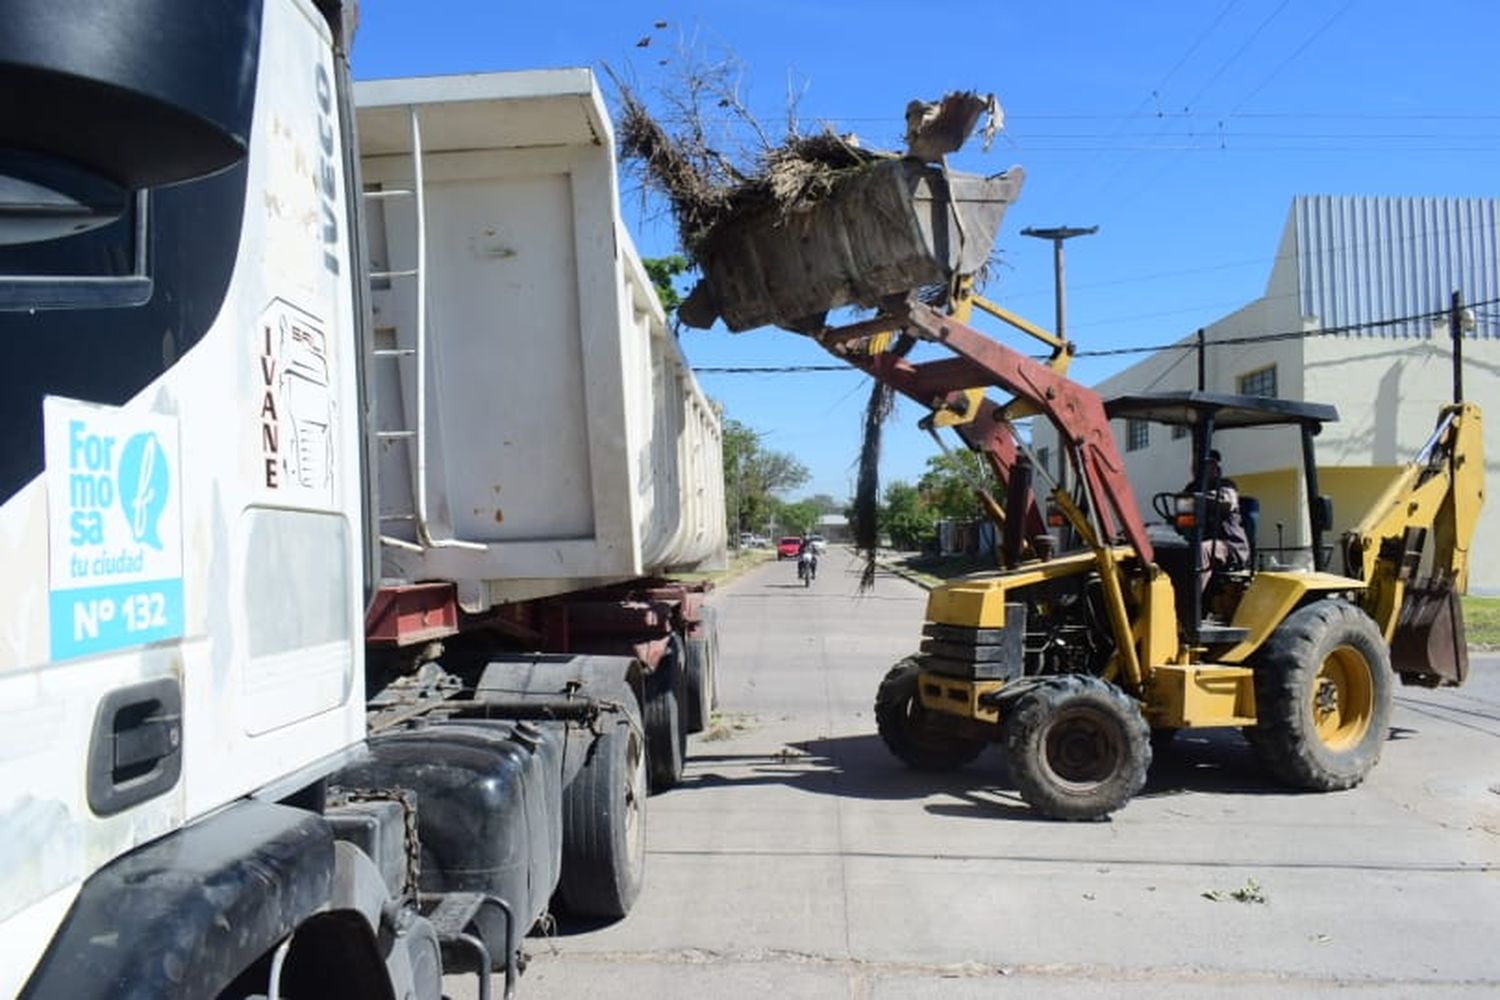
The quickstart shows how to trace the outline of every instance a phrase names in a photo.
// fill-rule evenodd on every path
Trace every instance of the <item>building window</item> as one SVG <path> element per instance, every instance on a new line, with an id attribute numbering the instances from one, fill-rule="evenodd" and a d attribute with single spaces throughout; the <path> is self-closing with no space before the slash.
<path id="1" fill-rule="evenodd" d="M 1237 390 L 1240 395 L 1267 397 L 1273 398 L 1277 397 L 1277 388 L 1276 365 L 1271 365 L 1239 376 L 1237 380 Z"/>
<path id="2" fill-rule="evenodd" d="M 1127 419 L 1126 434 L 1126 451 L 1134 451 L 1144 449 L 1149 445 L 1149 424 L 1145 419 Z"/>
<path id="3" fill-rule="evenodd" d="M 1050 449 L 1044 446 L 1037 449 L 1036 454 L 1037 463 L 1041 469 L 1045 471 L 1050 475 L 1052 471 L 1049 464 L 1050 460 Z"/>
<path id="4" fill-rule="evenodd" d="M 1175 441 L 1189 436 L 1191 432 L 1191 428 L 1185 424 L 1173 424 L 1171 432 L 1171 439 Z"/>

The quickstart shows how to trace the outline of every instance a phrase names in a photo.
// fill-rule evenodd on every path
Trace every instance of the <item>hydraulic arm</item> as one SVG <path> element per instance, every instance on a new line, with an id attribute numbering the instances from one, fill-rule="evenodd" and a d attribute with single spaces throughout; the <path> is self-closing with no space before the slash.
<path id="1" fill-rule="evenodd" d="M 1469 402 L 1444 407 L 1429 441 L 1375 502 L 1363 521 L 1344 536 L 1345 572 L 1368 583 L 1364 606 L 1391 645 L 1394 669 L 1411 682 L 1426 684 L 1462 683 L 1467 672 L 1467 652 L 1458 597 L 1467 590 L 1468 555 L 1483 498 L 1484 476 L 1483 435 L 1480 408 Z"/>
<path id="2" fill-rule="evenodd" d="M 1153 551 L 1099 394 L 1063 375 L 1054 364 L 1040 362 L 983 334 L 954 315 L 946 315 L 918 302 L 905 301 L 870 322 L 826 331 L 819 338 L 827 349 L 937 414 L 956 413 L 960 419 L 949 421 L 971 446 L 982 452 L 1002 484 L 1008 484 L 1023 460 L 1011 421 L 1022 416 L 1044 415 L 1058 428 L 1062 446 L 1074 455 L 1086 499 L 1083 508 L 1092 521 L 1084 526 L 1101 544 L 1122 536 L 1144 562 L 1153 559 Z M 851 346 L 877 333 L 900 328 L 918 339 L 941 345 L 955 356 L 918 364 L 891 353 L 863 353 L 851 350 Z M 972 390 L 992 385 L 1015 396 L 1006 404 L 999 404 Z M 1041 521 L 1033 494 L 1029 491 L 1024 517 L 1040 531 Z M 1059 358 L 1069 352 L 1065 343 L 1057 342 Z"/>
<path id="3" fill-rule="evenodd" d="M 1066 343 L 1004 316 L 1000 317 L 1053 344 L 1055 354 L 1045 364 L 983 334 L 959 318 L 906 298 L 869 322 L 824 331 L 818 338 L 826 348 L 942 417 L 982 454 L 1006 490 L 1008 510 L 1000 517 L 1005 541 L 1001 553 L 1007 565 L 1014 565 L 1043 527 L 1034 492 L 1030 487 L 1031 464 L 1017 439 L 1012 420 L 1036 414 L 1053 421 L 1078 477 L 1079 503 L 1058 487 L 1051 495 L 1094 554 L 1126 685 L 1138 691 L 1143 679 L 1121 578 L 1116 540 L 1121 538 L 1142 565 L 1153 561 L 1154 553 L 1099 395 L 1062 374 L 1070 350 Z M 954 357 L 918 363 L 890 351 L 874 353 L 854 349 L 893 329 L 946 348 Z M 1011 393 L 1014 398 L 1004 405 L 988 399 L 977 388 L 992 386 Z M 992 516 L 1000 515 L 996 504 L 989 503 Z"/>

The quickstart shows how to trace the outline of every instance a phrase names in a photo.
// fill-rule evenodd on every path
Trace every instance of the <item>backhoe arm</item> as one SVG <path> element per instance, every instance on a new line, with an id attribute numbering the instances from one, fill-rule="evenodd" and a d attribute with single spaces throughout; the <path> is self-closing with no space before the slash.
<path id="1" fill-rule="evenodd" d="M 1394 668 L 1422 682 L 1462 682 L 1467 661 L 1458 596 L 1466 591 L 1469 552 L 1483 498 L 1484 472 L 1482 417 L 1479 407 L 1469 402 L 1444 407 L 1430 440 L 1381 495 L 1364 519 L 1344 537 L 1345 572 L 1368 583 L 1364 604 L 1392 646 Z M 1430 564 L 1424 560 L 1430 544 Z"/>

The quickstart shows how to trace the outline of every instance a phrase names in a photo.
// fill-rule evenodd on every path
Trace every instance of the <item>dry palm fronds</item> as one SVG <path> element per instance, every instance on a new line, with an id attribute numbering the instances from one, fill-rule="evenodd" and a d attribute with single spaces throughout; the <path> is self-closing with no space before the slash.
<path id="1" fill-rule="evenodd" d="M 606 67 L 618 91 L 618 137 L 622 158 L 637 165 L 646 185 L 665 196 L 672 209 L 683 248 L 695 262 L 718 223 L 768 209 L 784 214 L 798 211 L 830 196 L 843 176 L 865 169 L 872 162 L 898 154 L 863 149 L 855 136 L 838 134 L 827 128 L 807 135 L 796 131 L 795 116 L 789 114 L 788 131 L 783 141 L 775 142 L 742 104 L 733 61 L 707 66 L 692 66 L 663 100 L 674 126 L 670 131 L 650 112 L 635 89 Z M 727 117 L 737 129 L 713 131 L 709 123 Z"/>
<path id="2" fill-rule="evenodd" d="M 879 535 L 879 479 L 878 470 L 882 444 L 883 426 L 895 411 L 895 393 L 891 386 L 876 380 L 866 406 L 853 509 L 853 531 L 856 550 L 864 554 L 865 561 L 858 587 L 861 593 L 873 588 L 877 570 L 877 554 Z M 902 358 L 915 346 L 916 340 L 903 333 L 891 347 L 889 353 Z"/>

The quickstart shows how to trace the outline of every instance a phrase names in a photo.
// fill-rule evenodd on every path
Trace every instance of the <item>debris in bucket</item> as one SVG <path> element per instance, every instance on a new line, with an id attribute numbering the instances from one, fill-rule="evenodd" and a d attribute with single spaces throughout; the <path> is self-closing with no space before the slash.
<path id="1" fill-rule="evenodd" d="M 949 153 L 957 151 L 971 134 L 981 115 L 988 115 L 984 136 L 984 150 L 988 150 L 1003 123 L 1003 113 L 994 94 L 982 96 L 969 91 L 950 93 L 938 102 L 910 101 L 906 110 L 908 156 L 928 162 L 936 162 Z"/>
<path id="2" fill-rule="evenodd" d="M 1018 196 L 1025 175 L 1019 168 L 987 177 L 949 171 L 944 157 L 958 150 L 987 115 L 986 149 L 1004 119 L 996 97 L 970 91 L 950 93 L 936 102 L 910 101 L 905 112 L 907 150 L 903 153 L 867 149 L 855 137 L 830 130 L 804 135 L 789 121 L 787 138 L 774 144 L 744 110 L 732 81 L 710 73 L 685 77 L 686 93 L 665 96 L 677 130 L 669 131 L 631 88 L 611 73 L 620 92 L 619 137 L 623 156 L 641 169 L 646 185 L 664 195 L 672 208 L 683 250 L 703 276 L 677 309 L 677 318 L 688 327 L 708 328 L 720 319 L 733 332 L 774 324 L 807 335 L 823 331 L 829 311 L 845 307 L 874 307 L 914 295 L 935 308 L 943 305 L 960 277 L 980 275 L 988 266 L 1003 212 Z M 866 557 L 859 589 L 874 585 L 882 426 L 894 410 L 894 391 L 877 382 L 866 405 L 853 516 L 856 546 Z M 717 95 L 720 114 L 737 115 L 761 143 L 752 155 L 732 156 L 712 144 L 701 103 Z M 877 351 L 892 339 L 878 334 L 880 346 L 847 344 L 846 349 Z M 893 349 L 904 354 L 914 342 L 903 334 Z"/>
<path id="3" fill-rule="evenodd" d="M 669 100 L 676 128 L 670 131 L 630 86 L 614 75 L 619 94 L 619 138 L 623 157 L 638 166 L 648 187 L 664 195 L 672 209 L 683 250 L 705 276 L 679 313 L 684 324 L 706 328 L 721 316 L 733 331 L 776 323 L 803 332 L 816 328 L 826 310 L 846 305 L 871 306 L 887 296 L 944 287 L 958 270 L 971 273 L 988 260 L 1001 213 L 1020 190 L 1020 171 L 984 178 L 949 173 L 941 163 L 946 155 L 958 149 L 987 114 L 986 146 L 1004 116 L 994 96 L 960 91 L 935 102 L 912 101 L 907 108 L 908 149 L 903 153 L 865 148 L 857 137 L 827 129 L 807 135 L 792 129 L 777 143 L 743 111 L 731 89 L 718 100 L 719 114 L 738 114 L 759 146 L 748 153 L 716 148 L 698 105 L 719 92 L 695 78 L 688 96 Z M 993 206 L 972 212 L 975 223 L 961 217 L 957 201 Z"/>

